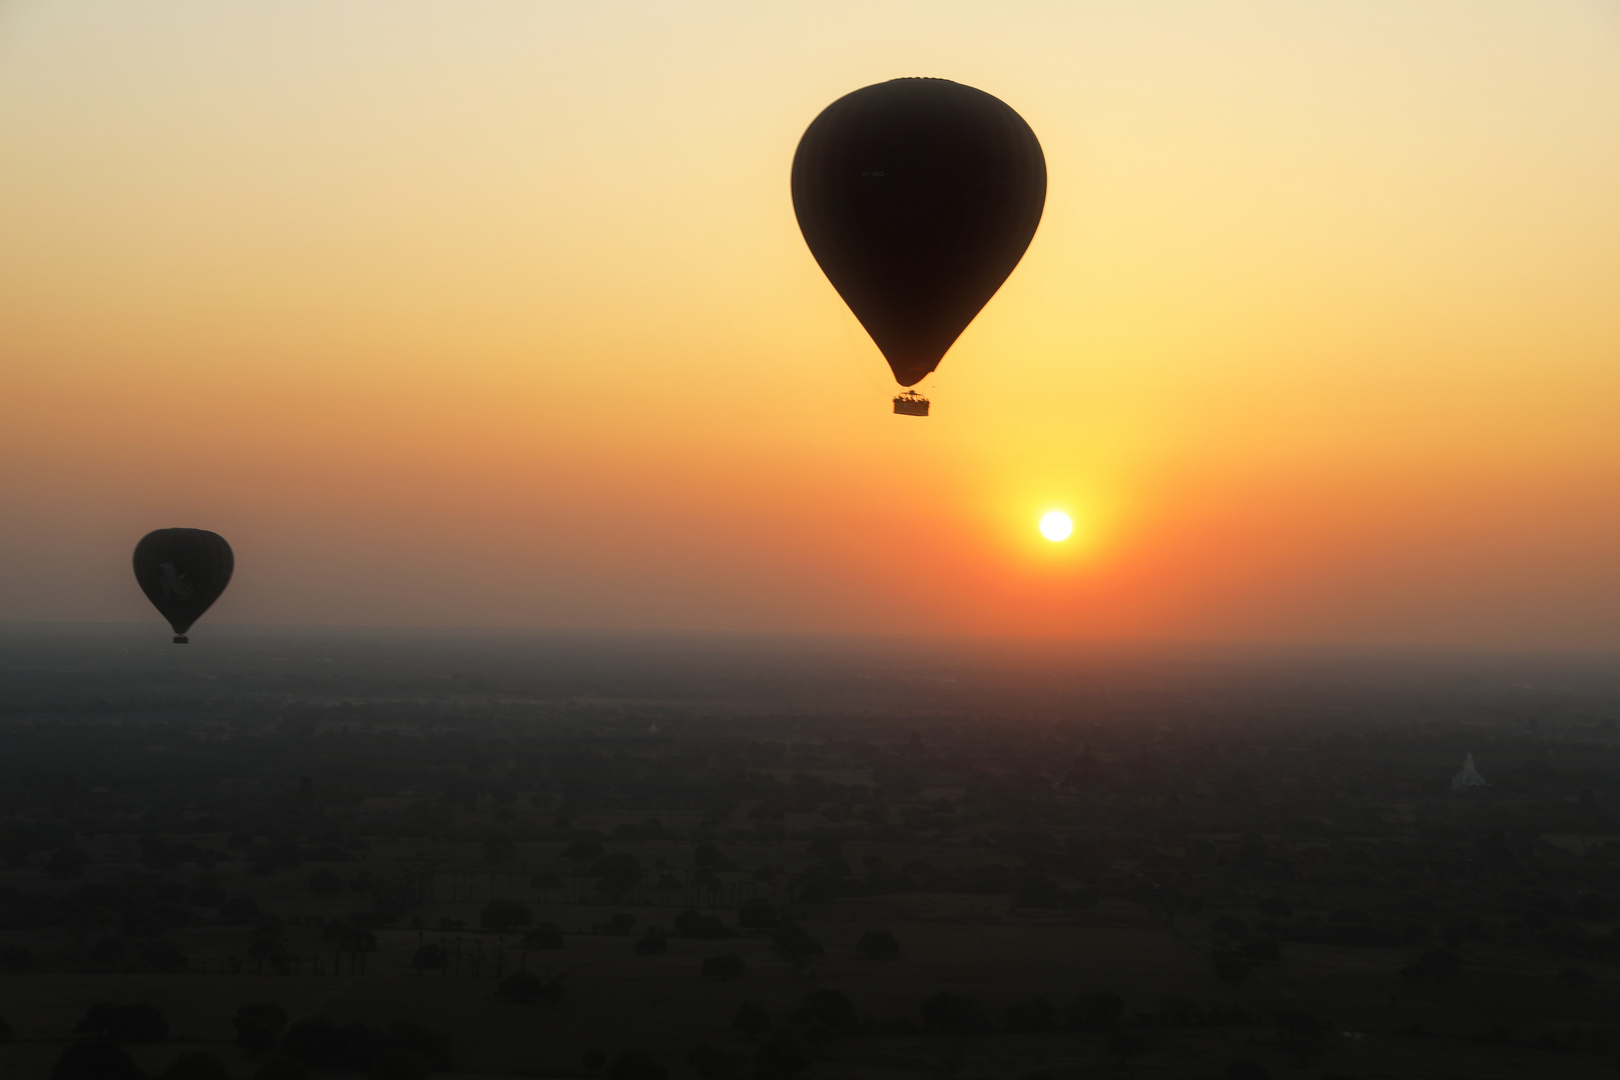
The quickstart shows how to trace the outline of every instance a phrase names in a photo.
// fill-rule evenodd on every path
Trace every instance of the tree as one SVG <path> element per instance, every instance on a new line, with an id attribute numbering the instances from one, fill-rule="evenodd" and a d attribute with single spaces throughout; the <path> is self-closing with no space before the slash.
<path id="1" fill-rule="evenodd" d="M 522 947 L 540 949 L 560 949 L 564 947 L 565 943 L 564 937 L 561 931 L 551 923 L 541 923 L 528 932 L 522 940 Z"/>
<path id="2" fill-rule="evenodd" d="M 1214 958 L 1214 972 L 1217 978 L 1224 982 L 1233 985 L 1246 979 L 1252 970 L 1249 962 L 1229 953 L 1221 953 Z"/>
<path id="3" fill-rule="evenodd" d="M 264 1053 L 270 1050 L 277 1036 L 287 1023 L 288 1015 L 282 1007 L 273 1003 L 260 1002 L 241 1005 L 232 1021 L 237 1033 L 234 1044 L 252 1053 Z"/>
<path id="4" fill-rule="evenodd" d="M 375 1058 L 367 1076 L 367 1080 L 428 1080 L 432 1070 L 430 1064 L 424 1056 L 410 1049 L 394 1048 L 382 1051 Z"/>
<path id="5" fill-rule="evenodd" d="M 624 852 L 616 852 L 598 861 L 592 868 L 592 873 L 597 879 L 597 888 L 614 900 L 630 891 L 644 877 L 644 871 L 639 861 L 634 856 Z"/>
<path id="6" fill-rule="evenodd" d="M 525 972 L 517 972 L 504 977 L 498 985 L 497 996 L 505 1000 L 520 1001 L 529 1001 L 538 1000 L 544 993 L 544 981 L 535 975 Z"/>
<path id="7" fill-rule="evenodd" d="M 33 966 L 33 956 L 32 951 L 21 945 L 10 945 L 0 949 L 0 968 L 13 972 L 25 972 Z"/>
<path id="8" fill-rule="evenodd" d="M 10 1023 L 0 1016 L 0 1046 L 12 1042 L 14 1035 L 14 1031 Z"/>
<path id="9" fill-rule="evenodd" d="M 51 1074 L 51 1080 L 145 1080 L 144 1075 L 125 1051 L 114 1043 L 101 1039 L 71 1041 L 66 1045 Z"/>
<path id="10" fill-rule="evenodd" d="M 311 1071 L 304 1063 L 293 1057 L 279 1055 L 269 1058 L 254 1075 L 254 1080 L 310 1080 Z"/>
<path id="11" fill-rule="evenodd" d="M 343 883 L 341 879 L 335 872 L 328 868 L 323 868 L 313 873 L 309 880 L 310 891 L 318 895 L 329 895 L 343 892 Z"/>
<path id="12" fill-rule="evenodd" d="M 668 1071 L 657 1063 L 648 1051 L 641 1049 L 622 1052 L 616 1057 L 609 1071 L 608 1080 L 667 1080 Z"/>
<path id="13" fill-rule="evenodd" d="M 563 887 L 563 881 L 560 875 L 552 871 L 540 871 L 529 882 L 530 888 L 541 889 L 557 889 Z"/>
<path id="14" fill-rule="evenodd" d="M 590 862 L 598 858 L 603 853 L 603 845 L 600 840 L 587 837 L 583 837 L 572 841 L 562 853 L 562 857 L 581 862 Z"/>
<path id="15" fill-rule="evenodd" d="M 972 1034 L 985 1029 L 987 1023 L 982 1004 L 975 998 L 946 991 L 941 991 L 925 999 L 920 1007 L 926 1028 L 953 1034 Z"/>
<path id="16" fill-rule="evenodd" d="M 484 928 L 502 932 L 509 931 L 517 927 L 529 925 L 533 919 L 532 911 L 528 907 L 509 900 L 490 900 L 480 912 L 479 925 Z"/>
<path id="17" fill-rule="evenodd" d="M 594 928 L 597 932 L 611 936 L 627 936 L 636 924 L 637 920 L 632 913 L 614 913 L 606 923 L 597 924 Z"/>
<path id="18" fill-rule="evenodd" d="M 796 924 L 784 923 L 773 934 L 772 939 L 775 950 L 780 957 L 795 967 L 801 967 L 812 957 L 824 954 L 824 949 L 808 932 Z"/>
<path id="19" fill-rule="evenodd" d="M 1064 1018 L 1070 1027 L 1079 1030 L 1110 1030 L 1119 1023 L 1124 1013 L 1125 1002 L 1120 996 L 1109 991 L 1080 995 L 1065 1009 Z"/>
<path id="20" fill-rule="evenodd" d="M 866 930 L 855 946 L 858 954 L 869 960 L 884 960 L 897 958 L 899 951 L 899 946 L 894 934 L 886 930 Z"/>
<path id="21" fill-rule="evenodd" d="M 1001 1026 L 1010 1031 L 1024 1033 L 1031 1033 L 1055 1030 L 1057 1026 L 1057 1013 L 1053 1005 L 1045 998 L 1035 998 L 1013 1004 L 1004 1009 L 1000 1018 Z"/>
<path id="22" fill-rule="evenodd" d="M 1062 894 L 1061 888 L 1056 881 L 1043 875 L 1036 875 L 1025 879 L 1015 897 L 1015 903 L 1019 905 L 1042 908 L 1050 908 L 1059 906 Z"/>
<path id="23" fill-rule="evenodd" d="M 43 865 L 44 872 L 54 878 L 61 880 L 77 879 L 83 876 L 84 865 L 88 861 L 85 853 L 76 847 L 65 846 L 56 849 Z"/>
<path id="24" fill-rule="evenodd" d="M 441 971 L 447 969 L 449 961 L 448 951 L 442 944 L 434 943 L 425 943 L 417 948 L 412 960 L 412 967 L 418 971 Z"/>
<path id="25" fill-rule="evenodd" d="M 752 1041 L 771 1027 L 770 1015 L 760 1006 L 751 1001 L 744 1001 L 739 1007 L 732 1023 L 732 1030 L 739 1032 Z"/>
<path id="26" fill-rule="evenodd" d="M 1259 935 L 1248 935 L 1243 941 L 1240 947 L 1240 952 L 1245 958 L 1255 961 L 1276 961 L 1280 959 L 1280 946 L 1275 938 Z"/>
<path id="27" fill-rule="evenodd" d="M 1117 1028 L 1109 1035 L 1106 1045 L 1107 1050 L 1117 1056 L 1119 1065 L 1123 1065 L 1132 1057 L 1139 1056 L 1149 1049 L 1146 1039 L 1137 1032 L 1124 1028 Z"/>
<path id="28" fill-rule="evenodd" d="M 1456 954 L 1444 949 L 1432 949 L 1419 956 L 1414 963 L 1400 970 L 1401 977 L 1416 981 L 1431 979 L 1436 980 L 1451 980 L 1461 977 L 1461 958 Z"/>
<path id="29" fill-rule="evenodd" d="M 1307 1012 L 1299 1010 L 1287 1010 L 1276 1016 L 1281 1047 L 1294 1056 L 1300 1068 L 1305 1068 L 1327 1050 L 1328 1022 Z"/>
<path id="30" fill-rule="evenodd" d="M 73 1030 L 75 1034 L 94 1034 L 113 1043 L 135 1045 L 160 1043 L 168 1039 L 169 1027 L 161 1012 L 154 1006 L 145 1002 L 123 1005 L 104 1002 L 93 1005 Z"/>
<path id="31" fill-rule="evenodd" d="M 158 1080 L 231 1080 L 231 1074 L 222 1061 L 213 1053 L 206 1051 L 186 1051 L 178 1055 L 165 1072 L 159 1075 Z"/>
<path id="32" fill-rule="evenodd" d="M 705 1080 L 724 1080 L 736 1071 L 736 1062 L 734 1058 L 721 1049 L 709 1044 L 704 1044 L 693 1050 L 687 1057 L 687 1064 Z"/>
<path id="33" fill-rule="evenodd" d="M 634 946 L 634 950 L 637 954 L 646 955 L 662 955 L 668 952 L 668 941 L 662 930 L 655 927 L 647 930 Z"/>
<path id="34" fill-rule="evenodd" d="M 755 897 L 745 902 L 739 912 L 737 922 L 740 927 L 751 929 L 767 929 L 777 925 L 778 918 L 773 902 L 767 898 Z"/>
<path id="35" fill-rule="evenodd" d="M 165 938 L 150 943 L 141 950 L 139 957 L 140 964 L 150 970 L 171 973 L 185 970 L 189 963 L 189 959 L 173 941 Z"/>
<path id="36" fill-rule="evenodd" d="M 804 1071 L 813 1063 L 813 1054 L 810 1047 L 801 1039 L 789 1032 L 778 1032 L 763 1043 L 754 1055 L 755 1064 L 767 1075 L 773 1072 L 788 1076 Z"/>
<path id="37" fill-rule="evenodd" d="M 589 1073 L 593 1074 L 606 1065 L 608 1059 L 604 1050 L 594 1047 L 585 1052 L 581 1059 L 581 1065 Z"/>
<path id="38" fill-rule="evenodd" d="M 1251 1060 L 1239 1060 L 1229 1065 L 1225 1071 L 1226 1080 L 1272 1080 L 1272 1074 L 1263 1066 Z"/>
<path id="39" fill-rule="evenodd" d="M 830 988 L 821 988 L 810 993 L 801 1002 L 794 1014 L 795 1020 L 818 1022 L 837 1032 L 847 1033 L 859 1026 L 859 1018 L 853 1004 L 847 995 L 840 991 Z"/>
<path id="40" fill-rule="evenodd" d="M 677 936 L 705 940 L 715 940 L 736 937 L 736 932 L 727 927 L 715 916 L 703 916 L 691 908 L 679 913 L 672 925 Z"/>
<path id="41" fill-rule="evenodd" d="M 704 977 L 725 981 L 733 980 L 742 976 L 747 968 L 742 957 L 732 954 L 725 954 L 706 958 L 701 964 L 701 972 Z"/>

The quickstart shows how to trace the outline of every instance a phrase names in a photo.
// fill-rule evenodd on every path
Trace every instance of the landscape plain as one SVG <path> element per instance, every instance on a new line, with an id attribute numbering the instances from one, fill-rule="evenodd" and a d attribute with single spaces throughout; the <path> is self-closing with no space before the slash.
<path id="1" fill-rule="evenodd" d="M 12 626 L 4 629 L 0 1017 L 11 1027 L 0 1076 L 47 1076 L 72 1042 L 110 1038 L 150 1077 L 188 1054 L 209 1053 L 235 1077 L 280 1076 L 299 1053 L 316 1075 L 383 1075 L 400 1054 L 445 1076 L 671 1076 L 1220 1077 L 1247 1061 L 1278 1077 L 1612 1077 L 1620 1044 L 1620 826 L 1613 795 L 1620 750 L 1620 664 L 1599 656 L 1053 645 L 961 640 L 212 629 L 183 650 L 147 627 Z M 96 1004 L 155 1007 L 164 1029 L 121 1033 L 87 1018 Z M 260 1029 L 242 1008 L 262 1002 L 282 1014 Z M 1470 753 L 1484 786 L 1453 785 Z"/>

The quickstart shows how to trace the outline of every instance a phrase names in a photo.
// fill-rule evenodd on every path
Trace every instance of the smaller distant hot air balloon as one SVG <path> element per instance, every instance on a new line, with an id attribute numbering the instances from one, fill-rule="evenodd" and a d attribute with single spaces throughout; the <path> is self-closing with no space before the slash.
<path id="1" fill-rule="evenodd" d="M 188 644 L 187 631 L 220 596 L 230 581 L 234 567 L 234 556 L 228 543 L 216 533 L 202 529 L 172 528 L 152 531 L 138 543 L 133 557 L 135 575 L 141 589 L 172 627 L 176 644 Z"/>

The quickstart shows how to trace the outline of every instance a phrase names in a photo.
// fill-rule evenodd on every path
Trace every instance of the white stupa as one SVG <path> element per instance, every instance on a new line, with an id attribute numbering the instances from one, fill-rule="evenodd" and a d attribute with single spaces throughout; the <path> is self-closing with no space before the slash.
<path id="1" fill-rule="evenodd" d="M 1453 793 L 1459 793 L 1473 790 L 1480 787 L 1486 786 L 1486 782 L 1476 768 L 1472 755 L 1470 751 L 1466 756 L 1461 770 L 1453 777 L 1452 784 Z"/>

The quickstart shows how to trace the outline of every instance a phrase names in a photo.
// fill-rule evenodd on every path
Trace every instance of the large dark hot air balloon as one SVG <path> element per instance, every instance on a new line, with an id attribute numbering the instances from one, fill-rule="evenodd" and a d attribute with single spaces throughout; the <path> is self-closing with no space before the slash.
<path id="1" fill-rule="evenodd" d="M 1036 134 L 1012 108 L 985 92 L 947 80 L 906 78 L 865 87 L 836 100 L 814 120 L 801 138 L 792 166 L 792 200 L 801 229 L 813 256 L 887 359 L 899 384 L 910 388 L 933 371 L 952 344 L 1017 265 L 1036 231 L 1044 205 L 1047 170 Z M 926 416 L 927 400 L 909 391 L 895 399 L 896 411 Z"/>
<path id="2" fill-rule="evenodd" d="M 175 644 L 186 644 L 188 629 L 220 596 L 230 581 L 234 567 L 234 556 L 228 543 L 217 534 L 204 529 L 172 528 L 152 531 L 137 544 L 133 559 L 136 578 L 143 592 L 173 628 Z"/>

